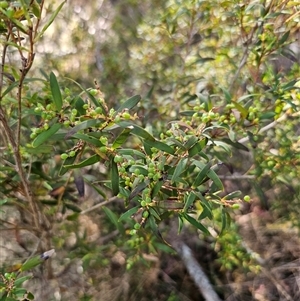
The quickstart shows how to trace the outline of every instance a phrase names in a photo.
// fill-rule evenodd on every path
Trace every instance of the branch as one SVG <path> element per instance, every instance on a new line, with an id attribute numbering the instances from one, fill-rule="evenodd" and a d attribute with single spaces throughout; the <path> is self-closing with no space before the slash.
<path id="1" fill-rule="evenodd" d="M 205 300 L 210 301 L 221 301 L 221 300 L 213 288 L 213 287 L 208 278 L 199 264 L 194 257 L 191 250 L 185 243 L 181 242 L 176 242 L 173 246 L 177 252 L 183 262 L 189 273 L 189 274 L 194 281 L 196 285 L 199 289 Z"/>
<path id="2" fill-rule="evenodd" d="M 31 189 L 26 177 L 24 169 L 22 165 L 22 161 L 18 146 L 13 136 L 12 130 L 11 129 L 9 125 L 2 107 L 0 105 L 0 122 L 2 123 L 4 130 L 6 136 L 9 143 L 11 144 L 15 161 L 15 169 L 19 176 L 26 196 L 26 198 L 30 205 L 33 216 L 34 224 L 37 230 L 38 229 L 40 228 L 40 224 L 37 218 L 35 213 L 38 213 L 39 211 L 36 204 L 33 199 Z"/>
<path id="3" fill-rule="evenodd" d="M 119 199 L 118 197 L 113 197 L 109 199 L 108 200 L 95 205 L 87 209 L 80 212 L 81 215 L 88 213 L 96 209 L 106 205 L 110 203 Z"/>
<path id="4" fill-rule="evenodd" d="M 286 113 L 284 114 L 276 120 L 268 124 L 264 127 L 259 130 L 258 133 L 259 134 L 260 134 L 272 128 L 273 128 L 279 123 L 285 120 L 286 120 L 289 115 Z M 249 137 L 248 136 L 243 138 L 238 141 L 239 143 L 243 144 L 249 141 Z M 298 117 L 296 116 L 300 115 L 300 112 L 297 112 L 289 116 L 294 117 Z"/>

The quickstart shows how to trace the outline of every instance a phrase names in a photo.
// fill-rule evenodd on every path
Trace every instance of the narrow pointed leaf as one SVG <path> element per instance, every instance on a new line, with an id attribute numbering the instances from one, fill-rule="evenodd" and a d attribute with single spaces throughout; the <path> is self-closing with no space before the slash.
<path id="1" fill-rule="evenodd" d="M 202 167 L 202 169 L 194 181 L 192 186 L 196 188 L 197 187 L 207 178 L 209 170 L 210 170 L 211 164 L 210 162 L 208 163 Z M 197 162 L 199 163 L 204 164 L 201 162 Z"/>
<path id="2" fill-rule="evenodd" d="M 127 128 L 130 129 L 133 134 L 137 136 L 146 140 L 153 141 L 155 141 L 155 138 L 147 131 L 141 127 L 131 123 L 129 122 L 123 121 L 118 124 L 118 125 L 123 128 Z"/>
<path id="3" fill-rule="evenodd" d="M 59 176 L 61 176 L 65 174 L 69 169 L 70 168 L 66 168 L 64 165 L 68 166 L 73 164 L 75 162 L 76 158 L 76 156 L 72 157 L 69 157 L 65 160 L 63 165 L 61 167 L 59 172 Z"/>
<path id="4" fill-rule="evenodd" d="M 222 182 L 216 173 L 211 169 L 208 174 L 208 176 L 213 182 L 219 190 L 223 190 L 223 184 Z"/>
<path id="5" fill-rule="evenodd" d="M 162 181 L 158 181 L 154 186 L 152 189 L 151 193 L 151 197 L 153 198 L 159 193 L 164 182 L 161 180 Z"/>
<path id="6" fill-rule="evenodd" d="M 188 160 L 187 158 L 184 158 L 180 160 L 176 166 L 176 167 L 172 176 L 171 181 L 174 182 L 175 182 L 184 170 L 185 170 Z"/>
<path id="7" fill-rule="evenodd" d="M 62 97 L 59 85 L 56 77 L 54 73 L 52 71 L 50 74 L 50 87 L 54 102 L 55 106 L 58 112 L 59 111 L 60 111 L 62 107 Z"/>
<path id="8" fill-rule="evenodd" d="M 119 176 L 117 164 L 114 162 L 114 158 L 112 158 L 111 161 L 111 183 L 113 194 L 114 195 L 116 196 L 119 192 Z"/>
<path id="9" fill-rule="evenodd" d="M 248 110 L 239 103 L 235 101 L 233 103 L 235 107 L 241 114 L 243 119 L 245 119 L 246 118 L 248 114 Z"/>
<path id="10" fill-rule="evenodd" d="M 198 139 L 197 137 L 193 136 L 192 137 L 188 139 L 188 140 L 184 145 L 184 147 L 187 149 L 185 150 L 189 150 L 197 143 Z"/>
<path id="11" fill-rule="evenodd" d="M 72 169 L 81 168 L 87 166 L 92 165 L 100 161 L 100 156 L 96 154 L 83 161 L 77 164 L 69 165 L 64 165 L 64 168 L 68 169 Z"/>
<path id="12" fill-rule="evenodd" d="M 188 212 L 187 211 L 193 204 L 196 198 L 196 196 L 192 191 L 188 196 L 184 206 L 184 212 Z"/>
<path id="13" fill-rule="evenodd" d="M 239 190 L 232 192 L 227 195 L 222 199 L 226 200 L 231 200 L 235 198 L 240 197 L 242 193 L 240 190 Z"/>
<path id="14" fill-rule="evenodd" d="M 41 133 L 34 139 L 33 144 L 32 142 L 33 147 L 37 147 L 44 143 L 46 141 L 52 136 L 60 129 L 62 125 L 59 123 L 55 123 L 46 131 Z"/>
<path id="15" fill-rule="evenodd" d="M 118 150 L 118 152 L 119 154 L 124 155 L 136 156 L 140 158 L 144 158 L 143 159 L 146 157 L 145 154 L 142 153 L 142 152 L 132 149 L 122 149 Z"/>
<path id="16" fill-rule="evenodd" d="M 103 112 L 107 112 L 106 111 L 103 105 L 88 91 L 77 82 L 74 80 L 70 78 L 65 77 L 70 81 L 71 81 L 77 85 L 82 91 L 86 93 L 86 94 L 89 98 L 94 104 L 97 107 L 101 107 Z"/>
<path id="17" fill-rule="evenodd" d="M 87 128 L 96 126 L 102 123 L 104 121 L 102 120 L 97 119 L 94 119 L 90 120 L 86 120 L 77 125 L 73 128 L 65 135 L 65 139 L 67 139 L 69 138 L 79 131 L 87 129 Z"/>
<path id="18" fill-rule="evenodd" d="M 237 149 L 243 150 L 249 152 L 249 149 L 244 145 L 236 141 L 232 141 L 231 139 L 226 138 L 225 137 L 222 141 L 236 148 Z"/>
<path id="19" fill-rule="evenodd" d="M 81 212 L 81 210 L 78 206 L 73 203 L 65 202 L 64 204 L 66 208 L 72 210 L 72 211 L 77 213 Z"/>
<path id="20" fill-rule="evenodd" d="M 105 213 L 108 217 L 110 220 L 120 232 L 124 232 L 124 228 L 122 224 L 120 223 L 119 222 L 117 216 L 113 211 L 108 208 L 104 206 L 102 207 Z"/>
<path id="21" fill-rule="evenodd" d="M 149 183 L 149 181 L 144 181 L 146 182 L 143 182 L 136 186 L 129 196 L 129 201 L 131 200 L 146 188 Z"/>
<path id="22" fill-rule="evenodd" d="M 156 141 L 148 140 L 146 142 L 145 140 L 145 145 L 146 143 L 149 147 L 153 147 L 157 149 L 167 153 L 169 154 L 173 154 L 175 153 L 174 149 L 170 146 L 160 141 L 154 140 Z"/>
<path id="23" fill-rule="evenodd" d="M 32 6 L 31 4 L 32 11 L 35 16 L 35 17 L 40 18 L 41 16 L 41 11 L 40 4 L 35 0 L 33 1 L 32 2 Z"/>
<path id="24" fill-rule="evenodd" d="M 178 215 L 178 229 L 177 233 L 180 234 L 182 230 L 183 226 L 184 222 L 183 224 L 183 219 L 181 215 Z"/>
<path id="25" fill-rule="evenodd" d="M 155 217 L 157 220 L 161 220 L 160 216 L 159 215 L 154 208 L 150 207 L 149 206 L 149 211 L 151 215 Z"/>
<path id="26" fill-rule="evenodd" d="M 195 219 L 189 215 L 185 213 L 182 213 L 182 217 L 185 219 L 192 225 L 204 233 L 208 235 L 210 235 L 210 233 L 207 228 L 200 223 Z"/>
<path id="27" fill-rule="evenodd" d="M 127 139 L 130 134 L 131 130 L 129 129 L 124 129 L 118 137 L 117 137 L 113 143 L 112 148 L 113 149 L 119 148 Z"/>
<path id="28" fill-rule="evenodd" d="M 88 178 L 84 177 L 84 181 L 88 184 L 94 189 L 95 189 L 95 191 L 105 199 L 107 199 L 107 196 L 106 195 L 99 187 L 88 180 L 86 179 Z"/>
<path id="29" fill-rule="evenodd" d="M 64 0 L 57 8 L 52 14 L 50 18 L 46 23 L 39 34 L 35 37 L 34 42 L 35 42 L 41 37 L 42 37 L 45 32 L 53 22 L 56 17 L 62 8 L 65 3 L 66 3 L 66 0 Z"/>
<path id="30" fill-rule="evenodd" d="M 139 95 L 135 95 L 128 99 L 117 109 L 116 114 L 120 112 L 121 112 L 126 109 L 130 110 L 131 109 L 137 105 L 141 99 L 141 96 Z"/>
<path id="31" fill-rule="evenodd" d="M 78 133 L 77 133 L 73 135 L 74 138 L 82 140 L 97 147 L 105 146 L 99 141 L 100 140 L 90 135 Z"/>
<path id="32" fill-rule="evenodd" d="M 137 212 L 140 207 L 141 206 L 136 206 L 123 213 L 118 220 L 119 222 L 124 221 L 125 221 L 130 218 L 131 218 L 131 216 Z"/>

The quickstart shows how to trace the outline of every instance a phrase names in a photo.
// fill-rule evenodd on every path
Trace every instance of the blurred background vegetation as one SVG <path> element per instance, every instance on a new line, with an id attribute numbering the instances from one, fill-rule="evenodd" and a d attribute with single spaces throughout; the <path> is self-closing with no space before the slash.
<path id="1" fill-rule="evenodd" d="M 206 225 L 212 235 L 206 235 L 190 226 L 185 226 L 180 236 L 191 249 L 222 300 L 297 300 L 300 296 L 300 242 L 299 238 L 300 194 L 299 178 L 300 170 L 299 114 L 300 92 L 300 1 L 266 0 L 156 1 L 121 0 L 93 1 L 67 1 L 53 23 L 36 45 L 34 63 L 29 74 L 31 78 L 43 78 L 53 71 L 57 76 L 65 97 L 71 96 L 69 90 L 81 92 L 77 86 L 70 83 L 69 77 L 86 88 L 95 87 L 96 80 L 108 106 L 116 108 L 132 95 L 140 94 L 142 98 L 136 109 L 140 125 L 155 137 L 165 135 L 170 128 L 170 123 L 175 120 L 188 124 L 191 112 L 196 112 L 192 122 L 221 124 L 229 126 L 229 139 L 223 140 L 232 145 L 232 154 L 227 152 L 223 144 L 208 148 L 207 154 L 224 164 L 218 174 L 224 185 L 224 195 L 240 189 L 243 195 L 250 195 L 250 202 L 243 202 L 237 210 L 230 211 L 231 221 L 221 236 L 222 220 L 219 212 L 214 213 L 213 222 Z M 130 236 L 123 228 L 116 226 L 114 214 L 119 217 L 125 210 L 123 201 L 117 200 L 107 205 L 107 209 L 88 210 L 103 201 L 102 194 L 86 184 L 84 197 L 79 197 L 73 177 L 66 191 L 70 211 L 87 210 L 86 214 L 65 216 L 66 212 L 62 212 L 50 204 L 57 195 L 38 180 L 35 184 L 37 194 L 47 207 L 45 211 L 51 218 L 51 247 L 55 248 L 57 254 L 51 262 L 33 271 L 34 278 L 25 284 L 38 300 L 204 300 L 175 252 L 155 236 L 145 232 L 142 236 Z M 26 210 L 13 202 L 5 205 L 1 216 L 0 259 L 4 269 L 29 255 L 37 242 L 37 238 L 27 229 Z M 51 153 L 42 154 L 31 168 L 33 173 L 45 165 L 43 172 L 51 177 L 61 164 L 60 154 L 71 144 L 58 142 Z M 108 181 L 110 174 L 105 165 L 100 163 L 81 170 L 87 180 Z M 6 72 L 16 75 L 20 66 L 17 47 L 8 49 Z M 167 241 L 172 241 L 177 234 L 177 224 L 171 216 L 160 228 Z M 0 195 L 3 200 L 9 199 L 6 180 L 18 181 L 13 172 L 3 168 L 1 175 L 2 188 Z M 28 99 L 33 99 L 34 92 L 41 93 L 46 100 L 49 87 L 37 83 L 28 87 Z M 21 141 L 27 143 L 33 126 L 32 120 L 24 119 Z M 45 14 L 55 10 L 61 1 L 45 1 Z M 137 141 L 133 139 L 126 143 L 128 148 L 137 148 Z M 219 137 L 223 134 L 216 128 L 211 137 Z M 5 143 L 1 141 L 0 145 L 4 151 Z M 14 115 L 13 107 L 8 113 Z M 3 127 L 0 132 L 4 136 Z"/>

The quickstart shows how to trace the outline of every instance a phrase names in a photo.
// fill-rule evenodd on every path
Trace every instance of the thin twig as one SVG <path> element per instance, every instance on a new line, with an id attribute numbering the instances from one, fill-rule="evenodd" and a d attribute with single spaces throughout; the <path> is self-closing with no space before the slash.
<path id="1" fill-rule="evenodd" d="M 96 209 L 106 205 L 119 199 L 118 197 L 113 197 L 109 199 L 108 200 L 95 205 L 87 209 L 80 212 L 81 215 L 88 213 Z"/>
<path id="2" fill-rule="evenodd" d="M 238 68 L 229 86 L 229 92 L 231 92 L 237 79 L 238 78 L 243 67 L 246 65 L 248 57 L 250 53 L 250 51 L 249 47 L 252 41 L 254 34 L 258 27 L 257 23 L 253 28 L 250 34 L 250 37 L 247 39 L 245 48 L 243 54 L 243 55 Z"/>
<path id="3" fill-rule="evenodd" d="M 289 115 L 286 113 L 284 114 L 276 120 L 268 124 L 262 128 L 258 131 L 258 134 L 260 134 L 272 128 L 273 128 L 279 123 L 285 120 L 289 117 L 298 117 L 299 114 L 300 116 L 300 112 L 297 112 L 291 115 Z M 250 138 L 247 136 L 248 137 L 241 138 L 238 142 L 242 144 L 243 144 L 249 141 Z"/>
<path id="4" fill-rule="evenodd" d="M 256 177 L 253 175 L 246 175 L 238 174 L 235 174 L 231 175 L 219 175 L 217 176 L 221 179 L 228 180 L 240 180 L 249 179 L 253 179 Z"/>

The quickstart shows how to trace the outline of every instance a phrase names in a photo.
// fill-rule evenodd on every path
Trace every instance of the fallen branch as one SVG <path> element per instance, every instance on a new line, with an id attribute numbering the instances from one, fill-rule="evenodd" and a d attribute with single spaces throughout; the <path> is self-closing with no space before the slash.
<path id="1" fill-rule="evenodd" d="M 213 287 L 208 278 L 199 264 L 194 257 L 191 250 L 184 242 L 180 241 L 181 242 L 174 242 L 173 246 L 177 252 L 184 264 L 189 274 L 194 281 L 194 282 L 203 296 L 207 301 L 221 301 L 221 300 L 215 291 Z"/>

